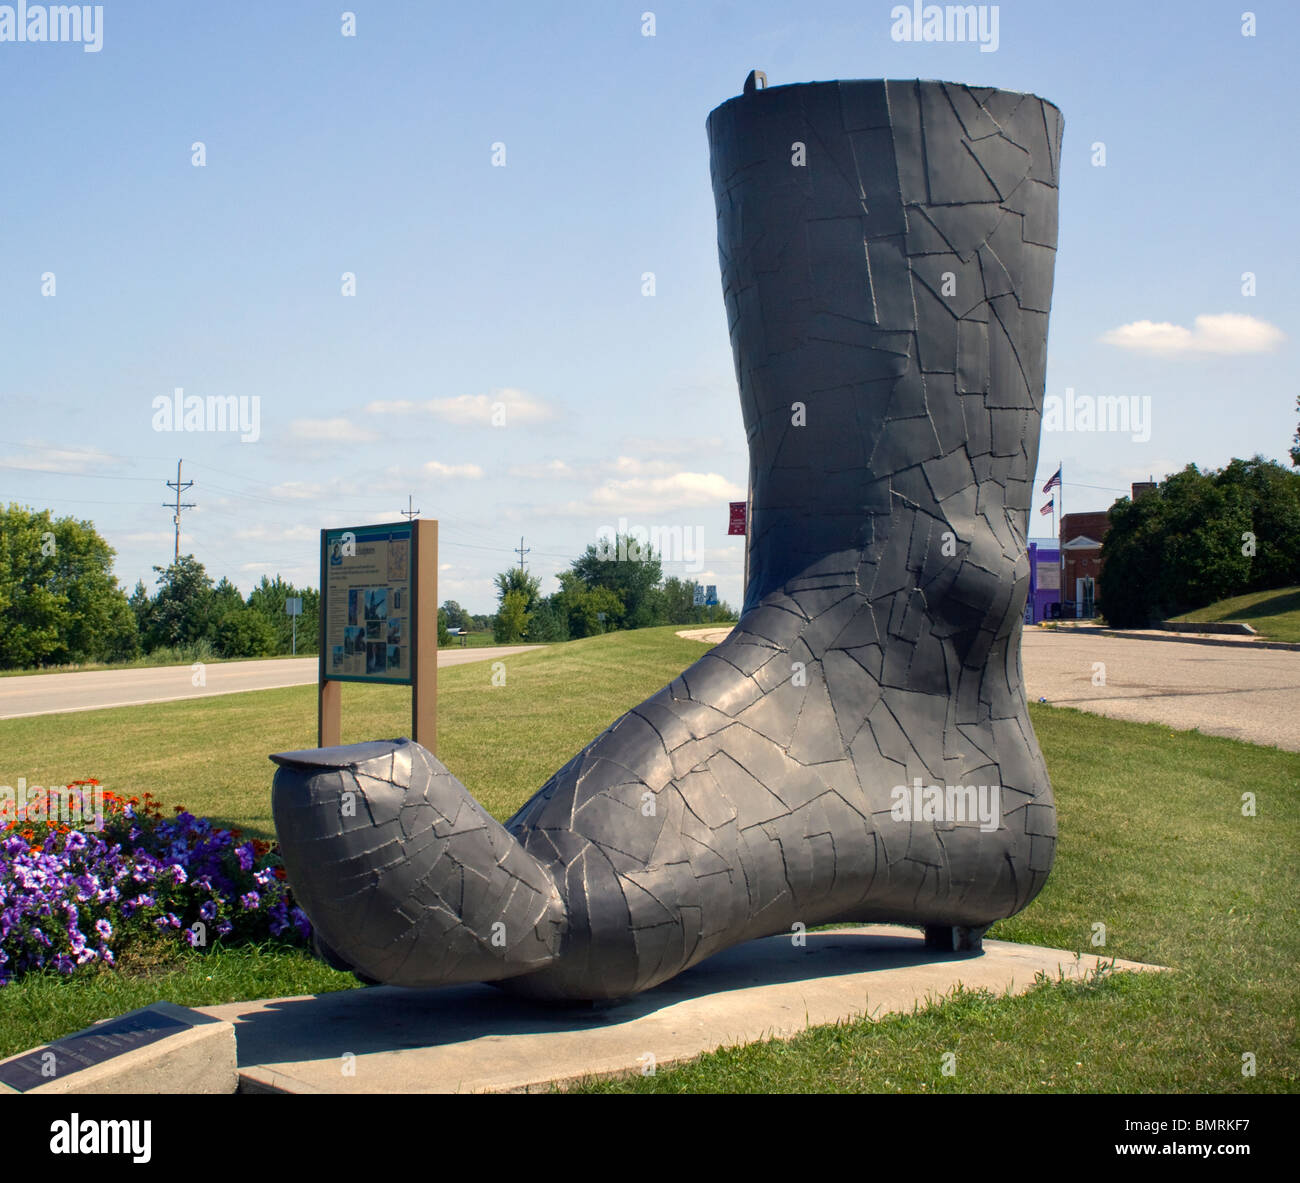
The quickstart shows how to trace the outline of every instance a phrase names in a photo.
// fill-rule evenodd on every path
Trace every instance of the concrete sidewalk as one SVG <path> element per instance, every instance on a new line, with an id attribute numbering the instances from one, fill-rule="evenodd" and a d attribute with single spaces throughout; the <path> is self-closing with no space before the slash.
<path id="1" fill-rule="evenodd" d="M 1053 979 L 1083 977 L 1100 963 L 1097 957 L 998 941 L 985 941 L 983 954 L 944 954 L 925 949 L 920 931 L 886 925 L 806 933 L 806 947 L 795 947 L 790 936 L 773 937 L 729 949 L 655 989 L 613 1006 L 545 1005 L 521 1001 L 485 984 L 421 991 L 379 986 L 322 995 L 195 1008 L 235 1024 L 241 1092 L 443 1093 L 543 1090 L 587 1077 L 642 1072 L 723 1047 L 774 1037 L 790 1038 L 810 1026 L 911 1011 L 947 996 L 958 983 L 1000 994 L 1024 993 L 1040 971 Z M 1142 971 L 1161 968 L 1116 960 L 1115 969 Z"/>

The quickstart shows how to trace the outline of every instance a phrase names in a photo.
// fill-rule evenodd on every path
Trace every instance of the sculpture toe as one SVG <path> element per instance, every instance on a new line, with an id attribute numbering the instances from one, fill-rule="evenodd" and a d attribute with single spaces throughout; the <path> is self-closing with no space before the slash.
<path id="1" fill-rule="evenodd" d="M 288 877 L 322 944 L 361 977 L 396 985 L 427 986 L 502 979 L 539 970 L 557 956 L 565 922 L 564 906 L 549 870 L 526 852 L 471 796 L 434 756 L 407 739 L 286 753 L 271 757 L 279 766 L 273 786 L 273 814 Z"/>

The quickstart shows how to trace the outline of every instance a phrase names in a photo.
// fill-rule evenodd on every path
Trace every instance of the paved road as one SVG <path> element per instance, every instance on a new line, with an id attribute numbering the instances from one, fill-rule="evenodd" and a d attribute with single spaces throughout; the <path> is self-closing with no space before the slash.
<path id="1" fill-rule="evenodd" d="M 194 687 L 191 666 L 151 667 L 0 678 L 0 719 L 90 710 L 311 684 L 318 678 L 316 657 L 206 664 L 203 671 L 206 685 Z M 438 653 L 439 667 L 496 659 L 529 650 L 535 646 L 445 648 Z"/>
<path id="2" fill-rule="evenodd" d="M 1028 697 L 1125 720 L 1162 723 L 1174 729 L 1192 730 L 1300 752 L 1300 652 L 1252 648 L 1248 642 L 1237 645 L 1204 645 L 1191 642 L 1112 637 L 1030 628 L 1025 633 L 1022 654 Z M 729 629 L 694 629 L 677 634 L 711 644 L 724 639 Z M 1104 676 L 1104 685 L 1093 683 L 1097 676 Z M 1104 670 L 1094 670 L 1094 663 L 1102 663 Z"/>
<path id="3" fill-rule="evenodd" d="M 1068 706 L 1121 719 L 1163 723 L 1172 728 L 1199 731 L 1300 752 L 1300 652 L 1088 635 L 1073 635 L 1064 631 L 1029 629 L 1024 635 L 1023 664 L 1030 701 L 1043 697 L 1053 705 Z M 1103 663 L 1105 685 L 1094 685 L 1094 663 Z"/>
<path id="4" fill-rule="evenodd" d="M 1187 729 L 1300 751 L 1300 652 L 1073 634 L 1067 631 L 1027 629 L 1024 638 L 1023 661 L 1029 697 L 1126 720 L 1159 722 L 1175 729 Z M 314 683 L 317 667 L 315 658 L 207 664 L 205 687 L 193 687 L 188 666 L 0 678 L 0 719 L 174 700 Z M 529 645 L 440 650 L 439 666 L 490 660 L 528 650 Z M 1104 685 L 1094 685 L 1094 663 L 1104 664 Z M 690 631 L 725 636 L 727 629 Z"/>

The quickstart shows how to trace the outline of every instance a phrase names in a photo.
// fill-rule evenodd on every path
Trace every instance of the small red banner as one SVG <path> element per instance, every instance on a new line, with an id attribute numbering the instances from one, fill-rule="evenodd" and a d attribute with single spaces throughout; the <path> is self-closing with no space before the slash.
<path id="1" fill-rule="evenodd" d="M 731 502 L 730 509 L 729 535 L 746 535 L 746 502 Z"/>

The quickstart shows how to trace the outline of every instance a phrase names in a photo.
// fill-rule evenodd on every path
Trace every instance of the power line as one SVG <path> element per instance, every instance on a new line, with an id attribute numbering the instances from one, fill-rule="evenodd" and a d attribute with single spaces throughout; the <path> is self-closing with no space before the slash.
<path id="1" fill-rule="evenodd" d="M 175 546 L 175 562 L 179 562 L 179 542 L 181 523 L 181 514 L 184 509 L 196 507 L 196 503 L 182 503 L 180 499 L 181 493 L 191 488 L 195 482 L 182 482 L 181 478 L 183 461 L 178 460 L 177 478 L 175 482 L 167 481 L 166 485 L 176 491 L 176 499 L 174 505 L 167 503 L 163 503 L 163 507 L 174 508 Z"/>
<path id="2" fill-rule="evenodd" d="M 532 548 L 525 548 L 523 535 L 521 538 L 519 548 L 512 548 L 515 552 L 519 554 L 519 567 L 522 574 L 525 568 L 524 562 L 524 558 L 526 554 L 531 552 Z"/>
<path id="3" fill-rule="evenodd" d="M 418 517 L 421 511 L 413 509 L 413 496 L 408 494 L 408 511 L 400 511 L 402 515 L 407 517 L 408 521 Z"/>

